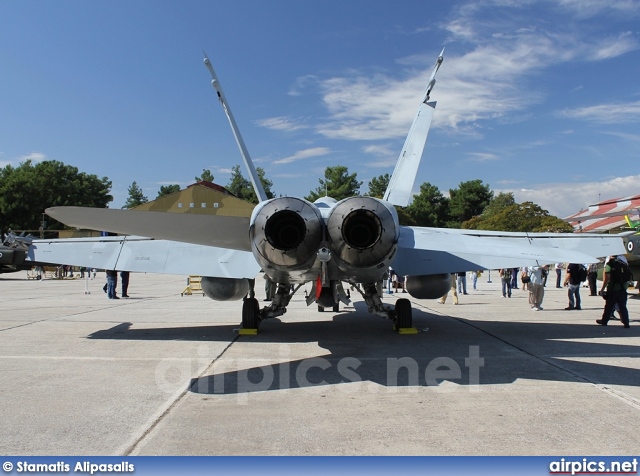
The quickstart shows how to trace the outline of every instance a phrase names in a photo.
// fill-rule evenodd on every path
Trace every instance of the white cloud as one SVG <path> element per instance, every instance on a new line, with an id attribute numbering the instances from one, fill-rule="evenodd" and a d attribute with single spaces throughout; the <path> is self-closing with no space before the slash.
<path id="1" fill-rule="evenodd" d="M 550 214 L 563 218 L 570 216 L 591 205 L 605 200 L 636 195 L 640 194 L 640 175 L 633 176 L 609 178 L 599 182 L 567 183 L 557 183 L 530 185 L 525 189 L 512 188 L 510 189 L 494 190 L 495 194 L 502 192 L 512 192 L 517 202 L 531 201 L 539 205 L 544 209 L 548 210 Z"/>
<path id="2" fill-rule="evenodd" d="M 609 0 L 600 2 L 584 0 L 553 2 L 543 0 L 535 1 L 487 0 L 467 4 L 456 9 L 453 20 L 439 26 L 449 33 L 454 41 L 469 47 L 468 51 L 457 56 L 445 53 L 445 59 L 432 98 L 447 105 L 436 112 L 433 125 L 456 133 L 481 136 L 483 121 L 499 118 L 514 119 L 515 115 L 526 113 L 529 106 L 543 102 L 546 94 L 544 90 L 532 86 L 532 80 L 553 65 L 579 61 L 598 61 L 622 55 L 640 47 L 636 34 L 626 31 L 604 37 L 582 27 L 581 21 L 569 22 L 578 9 L 584 19 L 608 8 Z M 435 52 L 431 59 L 415 56 L 399 59 L 398 64 L 405 67 L 401 74 L 394 77 L 380 72 L 351 72 L 346 76 L 315 80 L 319 86 L 330 117 L 316 128 L 320 134 L 333 139 L 358 140 L 384 140 L 404 137 L 416 111 L 435 59 Z M 544 7 L 553 10 L 561 18 L 534 24 L 528 9 Z M 640 7 L 625 1 L 614 2 L 611 8 L 619 12 L 640 12 Z"/>
<path id="3" fill-rule="evenodd" d="M 613 58 L 619 56 L 631 51 L 638 49 L 638 41 L 633 36 L 632 32 L 625 32 L 614 38 L 603 39 L 593 54 L 593 61 Z"/>
<path id="4" fill-rule="evenodd" d="M 395 166 L 398 159 L 398 151 L 392 149 L 389 144 L 376 144 L 363 147 L 362 150 L 366 153 L 379 157 L 379 160 L 367 161 L 365 165 L 372 168 L 387 168 Z"/>
<path id="5" fill-rule="evenodd" d="M 468 154 L 470 157 L 469 161 L 478 162 L 482 162 L 497 161 L 502 159 L 498 156 L 494 154 L 488 153 L 472 153 Z"/>
<path id="6" fill-rule="evenodd" d="M 367 145 L 361 149 L 366 153 L 382 157 L 386 157 L 396 155 L 400 152 L 393 150 L 389 144 L 377 144 L 373 145 Z"/>
<path id="7" fill-rule="evenodd" d="M 41 162 L 45 160 L 46 160 L 46 155 L 40 152 L 31 152 L 31 153 L 20 157 L 15 160 L 20 163 L 25 162 L 29 160 L 35 163 Z"/>
<path id="8" fill-rule="evenodd" d="M 308 128 L 309 127 L 293 121 L 288 117 L 283 116 L 279 117 L 268 118 L 256 121 L 258 125 L 269 129 L 287 132 Z"/>
<path id="9" fill-rule="evenodd" d="M 273 161 L 272 164 L 276 165 L 285 164 L 308 158 L 322 156 L 326 155 L 330 153 L 330 149 L 323 147 L 317 147 L 299 151 L 292 155 L 284 158 Z"/>
<path id="10" fill-rule="evenodd" d="M 212 168 L 214 168 L 217 174 L 228 174 L 228 175 L 232 174 L 233 170 L 229 168 L 217 167 L 219 166 L 215 166 Z"/>
<path id="11" fill-rule="evenodd" d="M 606 134 L 621 138 L 626 140 L 636 142 L 640 142 L 640 135 L 636 134 L 630 134 L 624 133 L 617 131 L 603 131 L 604 134 Z"/>
<path id="12" fill-rule="evenodd" d="M 621 13 L 625 15 L 638 15 L 640 12 L 640 6 L 636 0 L 558 0 L 558 5 L 570 11 L 582 19 L 608 13 Z"/>
<path id="13" fill-rule="evenodd" d="M 640 121 L 640 101 L 628 103 L 618 103 L 602 104 L 598 105 L 572 109 L 566 109 L 557 113 L 564 117 L 583 120 L 591 122 L 609 124 L 635 122 Z"/>
<path id="14" fill-rule="evenodd" d="M 371 162 L 367 162 L 366 166 L 370 167 L 371 168 L 389 168 L 394 167 L 397 162 L 397 158 L 390 158 L 388 159 L 383 159 Z"/>

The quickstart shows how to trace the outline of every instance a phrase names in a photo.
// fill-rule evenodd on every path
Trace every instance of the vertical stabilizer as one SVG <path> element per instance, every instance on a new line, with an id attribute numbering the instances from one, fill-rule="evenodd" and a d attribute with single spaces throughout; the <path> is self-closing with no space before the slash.
<path id="1" fill-rule="evenodd" d="M 219 100 L 226 114 L 247 170 L 249 174 L 249 178 L 252 184 L 257 197 L 260 202 L 267 200 L 266 194 L 241 135 L 222 89 L 221 85 L 209 59 L 205 54 L 204 63 L 211 75 L 212 79 L 211 83 L 217 94 Z"/>
<path id="2" fill-rule="evenodd" d="M 430 127 L 435 110 L 436 102 L 429 102 L 430 95 L 436 82 L 435 76 L 443 60 L 444 48 L 437 60 L 425 91 L 422 102 L 411 126 L 383 199 L 395 205 L 405 207 L 410 203 L 412 192 Z"/>

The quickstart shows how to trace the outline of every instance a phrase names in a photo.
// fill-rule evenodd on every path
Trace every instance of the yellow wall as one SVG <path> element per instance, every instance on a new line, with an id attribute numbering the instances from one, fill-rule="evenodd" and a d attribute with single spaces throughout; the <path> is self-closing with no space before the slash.
<path id="1" fill-rule="evenodd" d="M 216 215 L 227 216 L 235 216 L 250 217 L 250 216 L 255 205 L 249 202 L 210 188 L 205 185 L 196 184 L 188 188 L 146 203 L 134 208 L 134 210 L 170 212 L 175 213 L 186 213 Z"/>

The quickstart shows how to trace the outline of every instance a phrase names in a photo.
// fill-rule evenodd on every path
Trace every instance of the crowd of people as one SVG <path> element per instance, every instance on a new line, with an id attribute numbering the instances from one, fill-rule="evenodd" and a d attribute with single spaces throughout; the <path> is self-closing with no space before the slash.
<path id="1" fill-rule="evenodd" d="M 567 287 L 568 306 L 563 309 L 568 311 L 583 310 L 580 289 L 585 282 L 590 290 L 589 296 L 602 296 L 605 301 L 602 318 L 595 321 L 602 326 L 606 326 L 610 320 L 615 319 L 616 311 L 625 329 L 630 327 L 627 305 L 627 288 L 634 283 L 626 258 L 622 255 L 609 257 L 604 266 L 602 286 L 598 292 L 597 286 L 598 264 L 585 265 L 571 262 L 565 266 L 562 262 L 553 265 L 556 275 L 556 288 Z M 528 292 L 528 302 L 532 311 L 541 311 L 548 277 L 551 265 L 520 268 L 504 268 L 498 270 L 501 283 L 502 298 L 511 298 L 514 290 L 520 289 L 518 279 L 522 285 L 521 289 Z M 467 272 L 451 273 L 450 290 L 436 301 L 441 304 L 445 303 L 449 294 L 452 294 L 454 306 L 459 304 L 459 295 L 467 295 Z M 387 293 L 406 293 L 406 276 L 399 275 L 389 266 L 388 278 L 384 284 Z M 106 282 L 103 289 L 109 299 L 120 299 L 117 294 L 118 270 L 106 270 Z M 128 299 L 129 271 L 120 271 L 121 297 Z M 471 271 L 473 290 L 477 290 L 477 282 L 483 271 Z M 89 268 L 80 268 L 81 277 L 95 276 L 96 271 Z M 272 299 L 272 287 L 268 281 L 265 289 L 267 296 L 267 301 Z M 66 271 L 71 276 L 73 272 L 73 267 L 61 266 L 60 272 Z M 566 277 L 562 280 L 563 269 Z"/>
<path id="2" fill-rule="evenodd" d="M 556 288 L 567 288 L 568 305 L 563 309 L 567 311 L 582 311 L 582 301 L 580 293 L 580 289 L 583 285 L 589 289 L 589 296 L 601 296 L 605 301 L 602 318 L 596 321 L 598 325 L 606 326 L 611 319 L 616 319 L 615 313 L 619 313 L 619 319 L 625 328 L 630 328 L 627 304 L 627 288 L 634 283 L 626 258 L 622 255 L 609 257 L 604 266 L 602 287 L 599 292 L 597 288 L 598 263 L 586 265 L 575 263 L 547 265 L 518 268 L 504 268 L 498 270 L 501 283 L 502 298 L 511 298 L 513 291 L 519 289 L 518 277 L 522 285 L 521 289 L 528 292 L 528 302 L 532 311 L 543 311 L 542 305 L 549 273 L 552 265 L 556 275 Z M 466 289 L 466 272 L 452 273 L 450 291 L 436 301 L 441 304 L 445 303 L 449 294 L 453 294 L 453 304 L 459 304 L 459 295 L 467 294 Z M 473 279 L 473 289 L 477 291 L 477 279 L 481 272 L 475 271 L 470 273 Z M 564 281 L 562 278 L 564 270 Z"/>

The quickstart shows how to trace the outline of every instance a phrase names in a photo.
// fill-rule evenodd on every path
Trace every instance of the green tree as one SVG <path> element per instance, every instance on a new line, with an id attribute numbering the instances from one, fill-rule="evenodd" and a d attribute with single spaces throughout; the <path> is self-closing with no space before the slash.
<path id="1" fill-rule="evenodd" d="M 510 205 L 483 220 L 478 220 L 472 223 L 466 222 L 465 227 L 469 228 L 474 225 L 473 229 L 524 232 L 573 232 L 573 227 L 559 218 L 549 214 L 549 212 L 533 202 L 522 202 L 524 203 Z"/>
<path id="2" fill-rule="evenodd" d="M 395 206 L 397 212 L 400 225 L 407 226 L 419 226 L 415 221 L 412 216 L 409 215 L 406 208 Z"/>
<path id="3" fill-rule="evenodd" d="M 176 184 L 172 184 L 172 185 L 161 186 L 157 196 L 156 199 L 180 191 L 180 185 Z"/>
<path id="4" fill-rule="evenodd" d="M 212 182 L 214 181 L 214 177 L 210 170 L 208 169 L 203 169 L 203 174 L 202 172 L 201 176 L 197 176 L 196 175 L 195 180 L 199 182 L 200 181 Z"/>
<path id="5" fill-rule="evenodd" d="M 504 209 L 511 206 L 516 204 L 514 196 L 512 192 L 505 193 L 501 191 L 498 195 L 493 197 L 490 202 L 484 210 L 481 216 L 489 217 L 494 215 L 500 212 Z"/>
<path id="6" fill-rule="evenodd" d="M 304 198 L 312 202 L 317 199 L 326 195 L 331 197 L 339 201 L 345 198 L 357 195 L 362 182 L 357 180 L 357 173 L 349 174 L 346 166 L 336 166 L 332 167 L 327 167 L 324 174 L 324 179 L 319 179 L 320 185 L 315 191 L 311 191 L 309 195 Z"/>
<path id="7" fill-rule="evenodd" d="M 231 179 L 225 188 L 235 195 L 237 197 L 255 204 L 259 202 L 256 194 L 250 181 L 244 177 L 240 171 L 240 165 L 235 165 L 232 169 Z M 266 178 L 264 169 L 260 167 L 255 169 L 268 199 L 275 197 L 271 189 L 273 185 L 272 181 Z"/>
<path id="8" fill-rule="evenodd" d="M 96 175 L 79 172 L 78 168 L 58 161 L 44 161 L 35 165 L 28 160 L 15 167 L 8 165 L 0 170 L 0 231 L 4 232 L 9 228 L 16 230 L 37 230 L 42 223 L 44 210 L 49 207 L 58 206 L 79 206 L 104 208 L 114 199 L 110 194 L 112 183 L 105 177 L 100 179 Z M 50 218 L 46 218 L 48 229 L 60 229 L 63 225 Z"/>
<path id="9" fill-rule="evenodd" d="M 480 215 L 477 215 L 462 223 L 461 227 L 468 229 L 481 229 L 478 227 L 489 218 L 494 216 L 506 208 L 516 205 L 515 199 L 513 193 L 506 193 L 500 192 L 498 195 L 493 197 L 488 205 Z"/>
<path id="10" fill-rule="evenodd" d="M 413 196 L 413 201 L 405 210 L 416 226 L 445 227 L 450 218 L 449 211 L 449 199 L 443 196 L 438 187 L 426 182 L 420 185 L 420 193 Z"/>
<path id="11" fill-rule="evenodd" d="M 493 193 L 488 184 L 483 184 L 481 180 L 478 179 L 460 183 L 458 189 L 449 189 L 450 199 L 449 203 L 450 207 L 451 219 L 448 226 L 452 228 L 459 228 L 462 222 L 469 220 L 473 217 L 481 214 L 488 205 L 493 197 Z"/>
<path id="12" fill-rule="evenodd" d="M 137 184 L 135 180 L 128 189 L 128 193 L 129 195 L 125 204 L 122 208 L 125 209 L 130 209 L 145 203 L 149 200 L 143 193 L 141 188 Z"/>
<path id="13" fill-rule="evenodd" d="M 372 178 L 369 182 L 369 191 L 367 195 L 382 199 L 388 187 L 390 180 L 390 176 L 387 172 L 387 174 L 381 175 L 377 177 Z"/>

